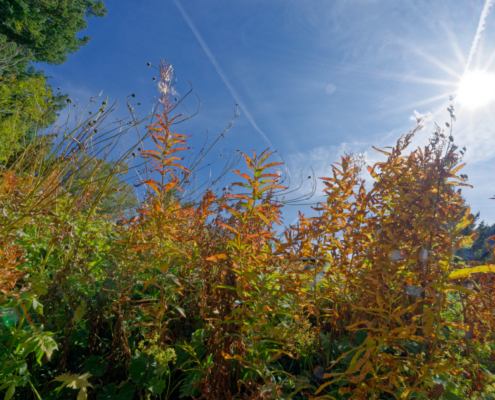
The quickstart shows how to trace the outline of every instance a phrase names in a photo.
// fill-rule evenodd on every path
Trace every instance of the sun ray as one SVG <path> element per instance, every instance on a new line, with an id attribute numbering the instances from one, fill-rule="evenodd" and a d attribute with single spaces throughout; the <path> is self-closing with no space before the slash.
<path id="1" fill-rule="evenodd" d="M 447 99 L 450 93 L 451 92 L 445 92 L 445 93 L 422 100 L 416 102 L 410 103 L 406 105 L 401 107 L 391 108 L 388 110 L 388 114 L 397 114 L 405 111 L 409 111 L 414 109 L 415 108 L 436 102 L 443 99 Z"/>
<path id="2" fill-rule="evenodd" d="M 491 66 L 493 62 L 495 59 L 495 50 L 491 53 L 490 57 L 484 67 L 484 70 L 488 70 Z"/>
<path id="3" fill-rule="evenodd" d="M 412 48 L 415 52 L 426 60 L 437 66 L 445 72 L 454 77 L 460 80 L 461 76 L 458 72 L 457 72 L 448 66 L 444 63 L 417 47 Z"/>
<path id="4" fill-rule="evenodd" d="M 458 41 L 454 31 L 444 23 L 441 24 L 441 25 L 446 35 L 447 36 L 452 47 L 455 55 L 461 67 L 465 66 L 467 61 L 458 43 Z"/>
<path id="5" fill-rule="evenodd" d="M 415 76 L 407 76 L 403 79 L 409 82 L 411 82 L 429 84 L 440 86 L 446 86 L 454 88 L 458 85 L 458 82 L 454 81 L 449 81 L 437 79 L 419 77 Z"/>

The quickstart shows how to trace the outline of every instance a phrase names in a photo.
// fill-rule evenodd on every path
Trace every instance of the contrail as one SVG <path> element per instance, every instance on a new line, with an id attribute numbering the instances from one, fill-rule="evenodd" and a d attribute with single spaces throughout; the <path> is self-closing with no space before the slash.
<path id="1" fill-rule="evenodd" d="M 248 109 L 245 105 L 229 80 L 201 35 L 185 11 L 177 0 L 173 0 L 176 6 L 184 19 L 200 44 L 222 80 L 239 106 L 243 109 L 247 118 L 253 127 L 262 137 L 268 144 L 271 149 L 274 149 L 274 147 L 263 131 L 258 126 Z"/>
<path id="2" fill-rule="evenodd" d="M 476 33 L 470 51 L 468 59 L 466 66 L 466 72 L 469 68 L 473 57 L 477 49 L 478 43 L 481 37 L 481 34 L 485 26 L 485 22 L 489 12 L 489 10 L 492 4 L 492 0 L 486 0 L 481 14 L 480 19 Z"/>

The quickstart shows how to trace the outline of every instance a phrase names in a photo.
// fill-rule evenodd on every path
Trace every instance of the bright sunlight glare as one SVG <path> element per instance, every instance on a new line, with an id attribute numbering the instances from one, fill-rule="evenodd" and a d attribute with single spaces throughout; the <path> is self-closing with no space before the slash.
<path id="1" fill-rule="evenodd" d="M 460 103 L 471 109 L 475 109 L 486 105 L 495 99 L 495 75 L 482 70 L 476 70 L 474 71 L 467 71 L 463 76 L 460 82 L 457 94 L 457 98 Z"/>

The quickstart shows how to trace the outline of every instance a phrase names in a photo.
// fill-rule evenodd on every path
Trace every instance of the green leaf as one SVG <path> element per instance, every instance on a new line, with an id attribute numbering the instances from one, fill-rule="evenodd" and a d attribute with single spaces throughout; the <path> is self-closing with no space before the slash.
<path id="1" fill-rule="evenodd" d="M 193 385 L 201 381 L 201 376 L 202 376 L 200 372 L 196 370 L 189 370 L 185 382 L 181 385 L 179 397 L 181 398 L 193 396 L 199 396 L 200 392 L 198 387 Z"/>
<path id="2" fill-rule="evenodd" d="M 88 372 L 97 377 L 102 375 L 106 372 L 107 368 L 107 364 L 104 362 L 102 357 L 96 356 L 91 356 L 88 360 L 85 366 L 85 372 Z"/>
<path id="3" fill-rule="evenodd" d="M 461 400 L 463 399 L 456 394 L 452 392 L 446 391 L 448 392 L 443 393 L 442 398 L 448 400 Z"/>
<path id="4" fill-rule="evenodd" d="M 34 310 L 38 313 L 42 315 L 43 315 L 43 305 L 39 302 L 38 302 L 36 298 L 33 297 L 32 301 L 32 305 L 33 309 Z"/>
<path id="5" fill-rule="evenodd" d="M 133 383 L 139 382 L 146 373 L 148 365 L 148 360 L 146 354 L 142 353 L 132 356 L 131 363 L 129 368 L 129 372 L 131 375 L 131 379 Z"/>
<path id="6" fill-rule="evenodd" d="M 364 330 L 360 330 L 355 333 L 355 338 L 358 344 L 358 345 L 362 345 L 365 340 L 367 337 L 367 332 Z"/>
<path id="7" fill-rule="evenodd" d="M 126 382 L 125 384 L 120 387 L 119 393 L 117 397 L 117 400 L 133 400 L 135 389 L 133 384 L 129 382 Z"/>
<path id="8" fill-rule="evenodd" d="M 165 389 L 166 383 L 166 382 L 156 377 L 154 377 L 149 383 L 148 390 L 150 390 L 152 394 L 156 395 L 160 395 L 163 391 Z"/>
<path id="9" fill-rule="evenodd" d="M 9 388 L 6 393 L 4 399 L 5 400 L 10 400 L 12 398 L 15 393 L 15 390 L 16 386 L 14 382 Z"/>
<path id="10" fill-rule="evenodd" d="M 115 383 L 111 383 L 103 388 L 101 392 L 97 394 L 97 400 L 116 400 L 116 385 Z"/>

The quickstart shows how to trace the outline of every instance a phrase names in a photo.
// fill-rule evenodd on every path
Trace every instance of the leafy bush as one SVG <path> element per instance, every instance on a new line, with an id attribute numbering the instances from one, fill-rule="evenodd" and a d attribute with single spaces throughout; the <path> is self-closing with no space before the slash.
<path id="1" fill-rule="evenodd" d="M 458 187 L 468 185 L 460 175 L 462 157 L 449 133 L 437 128 L 426 147 L 409 150 L 411 140 L 424 123 L 399 139 L 395 147 L 380 151 L 387 159 L 367 168 L 375 181 L 369 189 L 360 175 L 361 165 L 348 155 L 332 167 L 332 177 L 324 177 L 326 200 L 316 207 L 320 216 L 308 219 L 301 215 L 299 224 L 285 229 L 283 240 L 277 233 L 286 188 L 270 152 L 242 154 L 247 172 L 234 171 L 241 179 L 226 193 L 216 195 L 208 181 L 203 192 L 194 191 L 193 178 L 204 162 L 204 155 L 188 162 L 187 136 L 172 130 L 184 117 L 174 113 L 178 104 L 171 86 L 175 72 L 165 61 L 160 66 L 161 109 L 147 128 L 149 133 L 119 159 L 108 163 L 103 156 L 119 140 L 112 129 L 93 129 L 111 112 L 103 107 L 97 115 L 81 122 L 74 132 L 63 131 L 49 158 L 25 156 L 3 169 L 0 181 L 0 280 L 2 321 L 0 327 L 0 388 L 6 398 L 73 399 L 304 399 L 366 399 L 493 398 L 494 346 L 493 238 L 486 243 L 490 256 L 485 265 L 468 264 L 456 254 L 476 241 L 476 233 L 464 230 L 475 221 Z M 120 207 L 114 191 L 124 184 L 122 173 L 131 169 L 127 158 L 136 151 L 140 154 L 142 202 Z M 239 158 L 234 157 L 220 174 L 231 170 Z M 153 140 L 154 149 L 144 149 L 145 138 Z M 304 268 L 301 259 L 314 261 Z"/>

